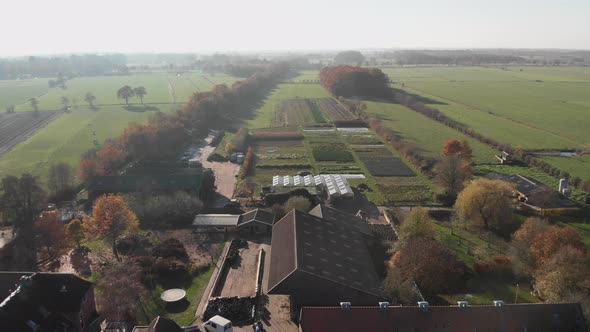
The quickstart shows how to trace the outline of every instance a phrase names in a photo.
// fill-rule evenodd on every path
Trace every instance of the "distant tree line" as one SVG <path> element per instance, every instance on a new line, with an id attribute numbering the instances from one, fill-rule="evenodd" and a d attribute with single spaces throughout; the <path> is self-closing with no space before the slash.
<path id="1" fill-rule="evenodd" d="M 389 77 L 379 69 L 375 68 L 366 68 L 344 65 L 332 67 L 325 67 L 320 70 L 320 83 L 323 87 L 334 95 L 347 97 L 352 96 L 383 97 L 389 95 Z"/>
<path id="2" fill-rule="evenodd" d="M 211 91 L 195 93 L 183 110 L 171 114 L 157 113 L 150 117 L 145 124 L 133 124 L 126 128 L 119 138 L 109 140 L 100 146 L 87 152 L 83 157 L 81 163 L 81 176 L 86 182 L 96 175 L 109 175 L 114 174 L 128 162 L 132 160 L 168 160 L 175 157 L 185 145 L 189 143 L 192 135 L 205 135 L 210 128 L 223 127 L 237 112 L 241 110 L 240 106 L 258 98 L 262 92 L 268 90 L 284 75 L 288 72 L 288 67 L 284 63 L 269 65 L 245 80 L 236 82 L 229 88 L 225 84 L 217 85 Z"/>
<path id="3" fill-rule="evenodd" d="M 446 51 L 437 51 L 433 52 L 425 51 L 417 51 L 409 50 L 407 51 L 399 51 L 395 52 L 396 62 L 401 65 L 433 64 L 446 65 L 471 65 L 494 64 L 521 64 L 527 61 L 525 58 L 518 56 L 497 54 L 479 53 L 468 50 Z"/>
<path id="4" fill-rule="evenodd" d="M 343 51 L 338 53 L 334 58 L 334 64 L 339 65 L 355 65 L 359 66 L 363 64 L 365 62 L 365 58 L 362 53 L 358 51 L 351 50 L 349 51 Z"/>
<path id="5" fill-rule="evenodd" d="M 86 75 L 99 75 L 119 71 L 126 66 L 127 61 L 125 55 L 121 54 L 113 54 L 111 55 L 76 55 L 56 57 L 40 57 L 35 56 L 10 59 L 0 59 L 0 79 L 11 79 L 31 77 L 57 77 L 60 73 L 64 76 L 70 77 Z"/>

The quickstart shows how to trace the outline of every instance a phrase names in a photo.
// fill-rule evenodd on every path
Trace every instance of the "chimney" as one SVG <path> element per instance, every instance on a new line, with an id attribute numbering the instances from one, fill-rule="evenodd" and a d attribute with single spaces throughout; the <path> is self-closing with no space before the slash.
<path id="1" fill-rule="evenodd" d="M 379 305 L 380 311 L 387 311 L 389 309 L 390 303 L 388 302 L 380 302 L 378 303 Z"/>
<path id="2" fill-rule="evenodd" d="M 425 301 L 419 301 L 418 304 L 420 311 L 424 311 L 424 312 L 428 311 L 429 305 L 429 303 Z"/>
<path id="3" fill-rule="evenodd" d="M 340 302 L 340 305 L 341 311 L 350 311 L 351 309 L 351 303 L 349 302 Z"/>
<path id="4" fill-rule="evenodd" d="M 468 302 L 466 301 L 457 301 L 457 305 L 462 308 L 464 308 L 468 307 Z"/>
<path id="5" fill-rule="evenodd" d="M 499 300 L 494 300 L 493 303 L 495 307 L 503 307 L 505 303 L 503 302 L 505 301 Z"/>

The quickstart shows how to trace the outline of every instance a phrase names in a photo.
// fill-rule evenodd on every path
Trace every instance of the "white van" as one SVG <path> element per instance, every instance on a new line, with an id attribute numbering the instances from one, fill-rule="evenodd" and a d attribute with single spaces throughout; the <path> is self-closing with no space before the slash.
<path id="1" fill-rule="evenodd" d="M 233 331 L 231 321 L 228 320 L 221 316 L 217 315 L 216 315 L 203 324 L 203 327 L 205 331 L 210 332 L 231 332 Z"/>

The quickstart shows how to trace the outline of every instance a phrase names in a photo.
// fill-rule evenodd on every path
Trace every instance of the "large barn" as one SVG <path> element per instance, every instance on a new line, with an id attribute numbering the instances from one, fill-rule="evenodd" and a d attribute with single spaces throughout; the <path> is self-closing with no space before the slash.
<path id="1" fill-rule="evenodd" d="M 293 210 L 280 220 L 273 226 L 272 247 L 270 264 L 268 294 L 290 294 L 299 305 L 338 305 L 341 301 L 350 302 L 356 305 L 374 305 L 381 300 L 380 283 L 368 246 L 373 239 L 367 228 L 358 225 L 366 222 L 362 219 L 351 215 L 341 216 L 341 218 L 322 218 L 309 213 Z M 315 213 L 323 209 L 325 215 L 329 209 L 316 206 Z"/>

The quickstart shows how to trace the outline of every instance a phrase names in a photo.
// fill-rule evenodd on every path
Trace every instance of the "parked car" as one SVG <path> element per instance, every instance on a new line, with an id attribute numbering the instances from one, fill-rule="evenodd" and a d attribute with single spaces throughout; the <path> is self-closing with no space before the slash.
<path id="1" fill-rule="evenodd" d="M 203 327 L 205 331 L 210 332 L 232 332 L 233 330 L 231 321 L 221 316 L 217 315 L 216 315 L 203 324 Z"/>

